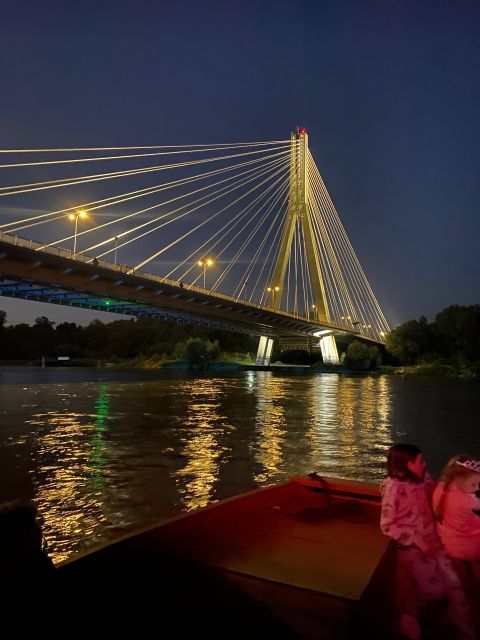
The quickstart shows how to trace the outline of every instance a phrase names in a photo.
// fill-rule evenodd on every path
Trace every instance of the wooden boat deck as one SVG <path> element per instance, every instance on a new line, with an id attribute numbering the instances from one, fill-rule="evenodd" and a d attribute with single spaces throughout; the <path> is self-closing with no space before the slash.
<path id="1" fill-rule="evenodd" d="M 250 637 L 307 638 L 314 640 L 352 637 L 352 625 L 361 623 L 370 637 L 386 638 L 384 624 L 378 624 L 378 608 L 390 622 L 392 563 L 388 553 L 388 540 L 379 531 L 379 489 L 361 483 L 337 481 L 330 502 L 318 480 L 299 479 L 287 483 L 255 491 L 177 518 L 96 551 L 61 567 L 59 573 L 66 584 L 80 587 L 93 577 L 95 594 L 107 588 L 123 606 L 141 613 L 142 618 L 151 615 L 151 596 L 162 586 L 162 619 L 170 618 L 185 631 L 200 628 L 212 637 L 243 637 L 251 629 Z"/>
<path id="2" fill-rule="evenodd" d="M 304 485 L 294 482 L 282 487 L 274 487 L 223 503 L 221 509 L 211 508 L 175 521 L 145 536 L 141 543 L 156 549 L 160 545 L 163 551 L 214 567 L 284 584 L 353 600 L 359 600 L 388 546 L 388 539 L 380 533 L 378 523 L 378 506 L 364 503 L 360 511 L 357 505 L 351 505 L 346 498 L 335 498 L 332 508 L 327 507 L 324 493 L 312 493 Z"/>

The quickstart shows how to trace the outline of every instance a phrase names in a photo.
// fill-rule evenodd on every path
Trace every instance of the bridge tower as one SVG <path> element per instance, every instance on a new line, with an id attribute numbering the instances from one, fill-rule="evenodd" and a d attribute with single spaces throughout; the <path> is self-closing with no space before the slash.
<path id="1" fill-rule="evenodd" d="M 330 322 L 330 314 L 321 271 L 321 264 L 320 257 L 314 234 L 312 216 L 309 206 L 308 157 L 308 134 L 306 130 L 297 128 L 296 132 L 291 133 L 289 202 L 277 258 L 270 287 L 272 294 L 272 298 L 268 305 L 278 310 L 280 306 L 287 267 L 291 252 L 293 238 L 297 225 L 301 226 L 305 243 L 305 252 L 315 305 L 317 310 L 318 322 Z M 324 362 L 338 363 L 339 359 L 333 332 L 327 330 L 319 332 L 320 345 Z M 270 338 L 261 337 L 257 354 L 257 364 L 269 364 L 273 343 Z"/>

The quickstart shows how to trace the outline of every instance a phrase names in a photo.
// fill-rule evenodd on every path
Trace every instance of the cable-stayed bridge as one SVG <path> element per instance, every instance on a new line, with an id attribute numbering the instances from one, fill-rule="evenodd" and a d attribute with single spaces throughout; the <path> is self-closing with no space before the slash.
<path id="1" fill-rule="evenodd" d="M 0 149 L 0 295 L 139 316 L 170 317 L 260 335 L 258 362 L 269 362 L 273 339 L 317 338 L 325 361 L 338 361 L 335 336 L 352 333 L 365 340 L 382 343 L 389 328 L 310 153 L 306 131 L 298 128 L 288 140 L 207 145 L 56 149 Z M 101 173 L 81 172 L 80 167 L 102 166 Z"/>

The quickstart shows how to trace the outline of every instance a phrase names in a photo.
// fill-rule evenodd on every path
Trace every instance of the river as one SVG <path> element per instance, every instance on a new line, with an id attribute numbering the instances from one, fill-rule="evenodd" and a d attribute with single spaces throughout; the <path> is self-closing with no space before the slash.
<path id="1" fill-rule="evenodd" d="M 57 563 L 87 548 L 176 513 L 201 507 L 225 497 L 316 470 L 329 475 L 378 481 L 384 476 L 385 454 L 392 441 L 416 442 L 424 450 L 430 471 L 435 475 L 451 455 L 465 451 L 480 456 L 480 385 L 472 381 L 414 377 L 276 373 L 264 371 L 193 373 L 179 371 L 0 367 L 0 501 L 32 497 L 39 507 L 50 554 Z"/>

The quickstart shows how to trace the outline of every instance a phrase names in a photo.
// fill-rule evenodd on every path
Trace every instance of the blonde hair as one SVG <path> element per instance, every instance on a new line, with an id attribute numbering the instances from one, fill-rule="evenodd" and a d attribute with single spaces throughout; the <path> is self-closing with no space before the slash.
<path id="1" fill-rule="evenodd" d="M 443 469 L 440 476 L 440 481 L 444 483 L 443 491 L 435 511 L 435 516 L 438 522 L 442 523 L 444 516 L 446 496 L 448 489 L 452 482 L 458 479 L 462 480 L 479 472 L 465 465 L 472 462 L 475 463 L 476 459 L 465 454 L 458 454 L 450 459 Z"/>

